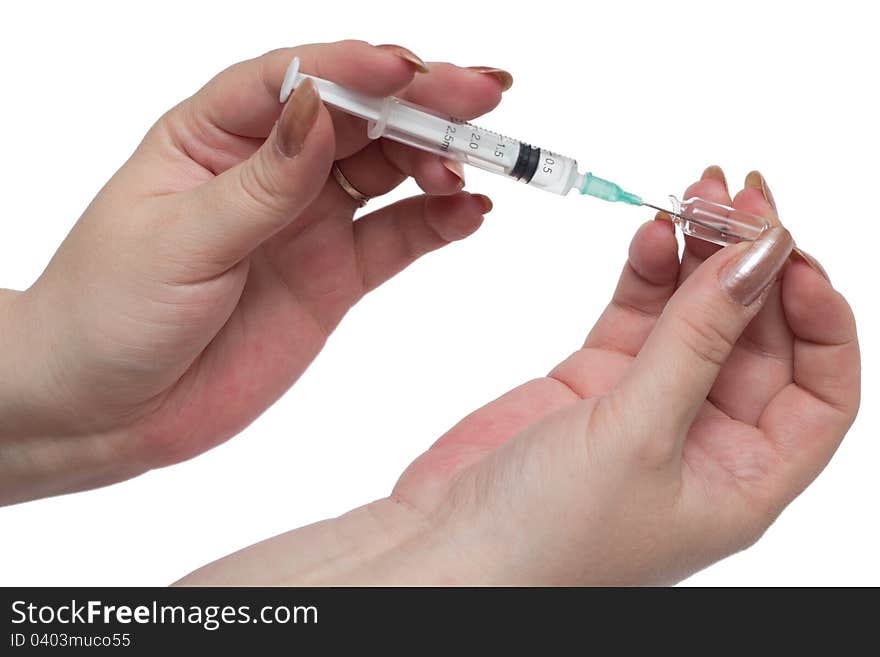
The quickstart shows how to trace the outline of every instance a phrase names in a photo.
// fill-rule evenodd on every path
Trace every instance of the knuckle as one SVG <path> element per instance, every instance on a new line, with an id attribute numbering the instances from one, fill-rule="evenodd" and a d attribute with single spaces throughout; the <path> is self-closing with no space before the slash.
<path id="1" fill-rule="evenodd" d="M 277 76 L 275 62 L 281 59 L 293 58 L 293 50 L 288 48 L 279 48 L 270 51 L 257 58 L 258 66 L 257 70 L 260 82 L 266 91 L 272 95 L 276 95 L 281 85 L 281 81 Z"/>
<path id="2" fill-rule="evenodd" d="M 336 45 L 343 46 L 371 46 L 367 41 L 359 39 L 344 39 L 337 42 L 336 41 Z"/>
<path id="3" fill-rule="evenodd" d="M 271 173 L 271 169 L 265 164 L 261 155 L 262 150 L 255 161 L 246 164 L 239 168 L 238 183 L 242 193 L 247 202 L 255 207 L 259 211 L 271 214 L 276 214 L 282 210 L 278 192 L 278 186 Z"/>
<path id="4" fill-rule="evenodd" d="M 429 207 L 431 196 L 423 196 L 413 214 L 407 216 L 399 225 L 404 241 L 406 254 L 412 260 L 419 258 L 438 246 L 447 242 L 439 232 L 434 224 Z"/>
<path id="5" fill-rule="evenodd" d="M 735 344 L 737 338 L 718 323 L 709 309 L 705 308 L 691 315 L 683 315 L 676 324 L 677 337 L 685 346 L 699 358 L 709 364 L 720 368 L 727 359 Z"/>
<path id="6" fill-rule="evenodd" d="M 280 47 L 266 51 L 261 55 L 257 59 L 265 61 L 275 59 L 273 58 L 285 56 L 293 53 L 293 49 L 289 47 Z"/>

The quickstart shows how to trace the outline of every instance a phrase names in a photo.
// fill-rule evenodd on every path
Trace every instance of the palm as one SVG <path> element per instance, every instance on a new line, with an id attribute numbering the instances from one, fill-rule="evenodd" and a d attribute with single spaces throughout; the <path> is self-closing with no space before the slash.
<path id="1" fill-rule="evenodd" d="M 167 457 L 177 460 L 200 452 L 236 433 L 298 379 L 322 348 L 327 337 L 346 311 L 364 292 L 358 273 L 358 262 L 354 252 L 350 216 L 344 225 L 326 226 L 334 220 L 320 220 L 312 227 L 315 232 L 330 229 L 340 233 L 331 244 L 313 250 L 314 257 L 301 262 L 290 252 L 313 249 L 308 234 L 301 238 L 276 237 L 249 257 L 246 270 L 230 273 L 229 295 L 240 295 L 233 311 L 215 337 L 174 385 L 159 411 L 150 417 L 158 435 L 179 436 L 182 431 L 187 433 L 187 441 L 174 440 L 183 451 L 174 451 Z"/>

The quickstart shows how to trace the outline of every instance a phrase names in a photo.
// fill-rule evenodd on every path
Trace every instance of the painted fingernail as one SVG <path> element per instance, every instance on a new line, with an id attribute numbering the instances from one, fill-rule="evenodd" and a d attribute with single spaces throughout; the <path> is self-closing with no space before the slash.
<path id="1" fill-rule="evenodd" d="M 376 47 L 389 51 L 413 65 L 418 73 L 428 73 L 429 71 L 428 64 L 410 50 L 401 46 L 390 44 L 383 44 Z"/>
<path id="2" fill-rule="evenodd" d="M 463 188 L 465 184 L 465 176 L 462 164 L 457 161 L 445 159 L 442 159 L 441 162 L 445 168 L 455 175 L 459 180 L 459 188 Z"/>
<path id="3" fill-rule="evenodd" d="M 276 141 L 277 147 L 281 154 L 288 158 L 296 156 L 302 149 L 305 139 L 316 121 L 321 101 L 318 93 L 312 80 L 307 78 L 297 86 L 286 102 L 280 118 L 276 127 Z"/>
<path id="4" fill-rule="evenodd" d="M 745 183 L 745 187 L 751 187 L 761 190 L 763 197 L 774 210 L 776 209 L 776 203 L 763 175 L 757 171 L 752 171 L 746 176 Z"/>
<path id="5" fill-rule="evenodd" d="M 825 278 L 829 283 L 831 282 L 830 277 L 826 271 L 818 261 L 812 256 L 798 247 L 794 247 L 792 254 L 792 259 L 803 261 L 814 270 Z"/>
<path id="6" fill-rule="evenodd" d="M 701 176 L 701 180 L 710 179 L 714 179 L 720 181 L 724 187 L 725 192 L 729 193 L 728 184 L 723 170 L 718 165 L 711 165 L 705 169 Z"/>
<path id="7" fill-rule="evenodd" d="M 761 293 L 775 281 L 777 275 L 784 266 L 793 248 L 793 241 L 788 231 L 779 225 L 767 231 L 734 260 L 726 265 L 719 277 L 721 287 L 735 302 L 748 306 L 760 297 Z"/>
<path id="8" fill-rule="evenodd" d="M 493 208 L 493 203 L 490 198 L 482 194 L 475 194 L 472 196 L 481 203 L 482 207 L 482 214 L 486 214 L 490 212 Z"/>
<path id="9" fill-rule="evenodd" d="M 511 88 L 513 84 L 513 77 L 508 71 L 494 67 L 478 66 L 472 66 L 467 68 L 478 73 L 489 75 L 497 79 L 501 86 L 501 91 L 504 92 Z"/>

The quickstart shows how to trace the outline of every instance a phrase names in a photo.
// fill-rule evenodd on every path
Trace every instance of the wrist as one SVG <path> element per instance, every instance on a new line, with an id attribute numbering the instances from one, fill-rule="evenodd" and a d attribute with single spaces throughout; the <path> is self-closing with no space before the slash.
<path id="1" fill-rule="evenodd" d="M 401 586 L 428 586 L 481 585 L 489 583 L 492 578 L 489 566 L 477 557 L 488 552 L 471 542 L 471 532 L 459 531 L 462 519 L 445 512 L 425 514 L 396 497 L 388 497 L 373 503 L 372 514 L 392 520 L 394 531 L 385 534 L 393 540 L 387 540 L 381 549 L 361 560 L 350 572 L 349 583 L 358 585 Z"/>
<path id="2" fill-rule="evenodd" d="M 389 497 L 375 501 L 336 518 L 316 523 L 267 540 L 205 566 L 180 580 L 178 584 L 187 586 L 218 585 L 291 585 L 297 586 L 370 585 L 442 585 L 479 583 L 478 573 L 456 547 L 444 529 L 448 524 L 428 517 L 399 499 Z"/>
<path id="3" fill-rule="evenodd" d="M 47 320 L 38 312 L 31 293 L 0 290 L 0 506 L 99 486 L 134 475 L 121 471 L 133 467 L 119 461 L 120 446 L 125 444 L 125 437 L 118 432 L 93 433 L 77 431 L 73 419 L 78 410 L 65 403 L 64 389 L 55 371 L 54 348 Z"/>
<path id="4" fill-rule="evenodd" d="M 46 354 L 35 353 L 31 348 L 32 334 L 35 327 L 31 326 L 29 307 L 25 293 L 9 290 L 0 290 L 0 384 L 0 440 L 5 442 L 22 437 L 27 437 L 34 433 L 34 424 L 44 416 L 36 390 L 42 387 L 36 381 L 36 372 L 42 368 Z"/>

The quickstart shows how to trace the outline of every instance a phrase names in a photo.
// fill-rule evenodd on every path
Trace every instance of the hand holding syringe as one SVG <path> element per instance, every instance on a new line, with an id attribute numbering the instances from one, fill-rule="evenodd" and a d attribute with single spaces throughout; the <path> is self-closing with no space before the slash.
<path id="1" fill-rule="evenodd" d="M 323 102 L 368 121 L 368 137 L 374 139 L 385 138 L 517 180 L 552 193 L 564 195 L 576 188 L 580 193 L 609 201 L 649 207 L 667 213 L 685 234 L 721 245 L 754 240 L 769 228 L 769 222 L 764 218 L 698 198 L 688 199 L 682 202 L 672 198 L 674 208 L 669 210 L 645 202 L 637 195 L 624 191 L 619 185 L 588 173 L 579 173 L 576 160 L 502 135 L 391 96 L 380 98 L 353 91 L 335 83 L 299 72 L 299 60 L 295 57 L 287 70 L 280 93 L 282 103 L 303 79 L 309 78 L 314 82 Z"/>

